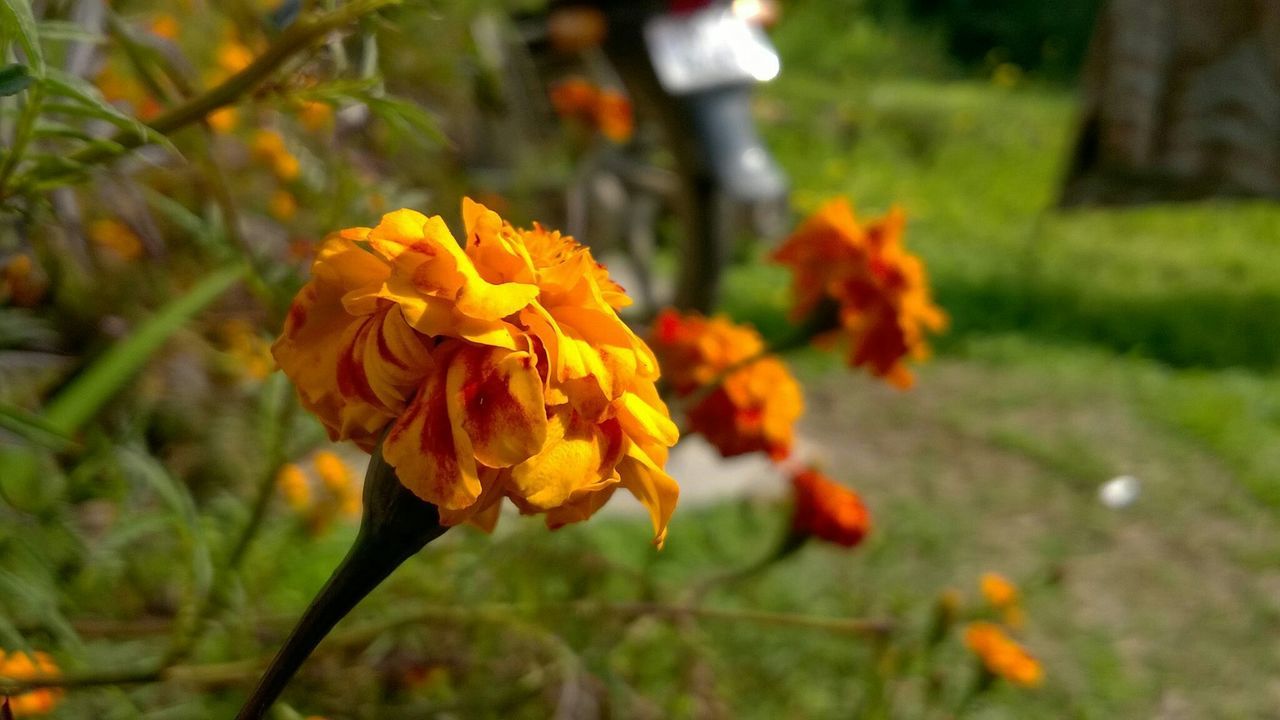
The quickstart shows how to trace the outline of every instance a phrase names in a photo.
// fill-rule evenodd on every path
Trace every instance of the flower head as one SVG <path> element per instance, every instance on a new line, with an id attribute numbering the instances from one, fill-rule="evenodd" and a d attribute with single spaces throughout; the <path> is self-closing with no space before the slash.
<path id="1" fill-rule="evenodd" d="M 1026 649 L 1007 635 L 998 625 L 988 622 L 973 622 L 965 629 L 965 644 L 979 658 L 987 672 L 1023 687 L 1035 687 L 1043 682 L 1043 667 Z"/>
<path id="2" fill-rule="evenodd" d="M 0 677 L 15 680 L 23 680 L 40 676 L 57 675 L 60 670 L 47 654 L 40 652 L 29 654 L 18 652 L 6 653 L 0 649 Z M 17 717 L 40 715 L 52 712 L 61 697 L 61 691 L 53 688 L 42 688 L 33 690 L 8 698 L 11 709 Z"/>
<path id="3" fill-rule="evenodd" d="M 863 368 L 899 387 L 908 388 L 914 380 L 904 361 L 910 358 L 923 358 L 927 353 L 924 333 L 945 328 L 946 316 L 931 300 L 923 263 L 902 246 L 905 214 L 896 206 L 886 216 L 866 224 L 859 224 L 847 199 L 830 200 L 794 232 L 773 254 L 774 260 L 792 269 L 796 318 L 809 317 L 825 301 L 837 305 L 839 321 L 850 342 L 849 365 Z"/>
<path id="4" fill-rule="evenodd" d="M 659 368 L 650 350 L 619 318 L 616 311 L 630 301 L 586 249 L 567 236 L 537 226 L 528 230 L 515 228 L 484 207 L 466 199 L 463 206 L 466 234 L 465 248 L 457 243 L 442 219 L 403 209 L 386 215 L 377 227 L 348 229 L 331 236 L 320 249 L 309 281 L 295 300 L 273 353 L 297 387 L 303 404 L 321 419 L 333 439 L 350 439 L 370 451 L 384 433 L 383 456 L 409 491 L 438 506 L 443 523 L 471 522 L 491 528 L 504 496 L 526 513 L 543 513 L 552 528 L 589 517 L 621 486 L 648 506 L 659 542 L 676 501 L 678 487 L 662 468 L 678 433 L 654 387 Z"/>
<path id="5" fill-rule="evenodd" d="M 664 367 L 669 368 L 672 388 L 679 397 L 694 396 L 707 386 L 714 386 L 687 411 L 690 429 L 703 435 L 726 457 L 758 451 L 766 452 L 775 459 L 786 458 L 792 445 L 794 425 L 804 409 L 801 388 L 784 364 L 775 357 L 761 357 L 765 347 L 763 340 L 750 326 L 737 325 L 722 317 L 707 318 L 695 313 L 683 314 L 667 308 L 655 320 L 651 341 Z"/>
<path id="6" fill-rule="evenodd" d="M 993 572 L 985 572 L 980 579 L 980 589 L 983 596 L 989 604 L 998 609 L 1005 609 L 1012 606 L 1016 606 L 1019 602 L 1019 594 L 1017 586 L 1003 575 Z"/>
<path id="7" fill-rule="evenodd" d="M 793 532 L 800 535 L 811 536 L 847 547 L 853 547 L 860 544 L 870 528 L 870 514 L 860 497 L 853 491 L 831 480 L 816 470 L 811 469 L 796 473 L 792 478 L 795 502 L 792 524 Z"/>
<path id="8" fill-rule="evenodd" d="M 0 264 L 0 301 L 8 301 L 19 307 L 33 307 L 39 303 L 47 289 L 47 279 L 37 267 L 29 254 L 19 253 L 9 257 Z"/>
<path id="9" fill-rule="evenodd" d="M 618 91 L 597 86 L 585 78 L 574 76 L 561 81 L 552 87 L 549 94 L 553 109 L 563 118 L 575 121 L 600 133 L 613 142 L 621 143 L 629 139 L 633 133 L 634 119 L 632 104 L 626 95 Z"/>

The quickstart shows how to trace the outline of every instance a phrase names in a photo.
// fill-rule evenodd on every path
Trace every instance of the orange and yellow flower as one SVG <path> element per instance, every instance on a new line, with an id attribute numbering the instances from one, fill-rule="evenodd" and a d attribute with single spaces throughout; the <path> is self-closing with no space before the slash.
<path id="1" fill-rule="evenodd" d="M 22 652 L 6 653 L 0 649 L 0 677 L 15 680 L 23 680 L 41 676 L 50 676 L 59 674 L 59 668 L 46 653 L 36 652 L 30 655 Z M 61 691 L 53 688 L 43 688 L 33 690 L 8 698 L 12 712 L 17 718 L 47 714 L 53 711 L 61 697 Z"/>
<path id="2" fill-rule="evenodd" d="M 287 182 L 298 178 L 300 168 L 298 159 L 286 147 L 283 136 L 277 130 L 263 129 L 254 133 L 251 143 L 251 154 L 254 160 L 268 164 L 279 179 Z"/>
<path id="3" fill-rule="evenodd" d="M 850 489 L 835 482 L 816 470 L 810 469 L 792 475 L 795 507 L 793 511 L 792 530 L 797 535 L 813 537 L 847 547 L 853 547 L 861 543 L 870 529 L 870 513 L 858 495 Z"/>
<path id="4" fill-rule="evenodd" d="M 567 236 L 536 226 L 530 230 L 514 228 L 483 206 L 464 199 L 465 248 L 457 243 L 442 219 L 403 209 L 386 215 L 377 227 L 345 229 L 325 240 L 312 267 L 312 279 L 296 297 L 273 353 L 297 387 L 303 404 L 321 419 L 333 439 L 349 439 L 371 451 L 385 432 L 382 453 L 406 488 L 438 507 L 445 524 L 469 522 L 492 528 L 502 498 L 509 498 L 525 513 L 544 513 L 551 528 L 588 518 L 621 486 L 648 507 L 660 543 L 678 496 L 678 487 L 662 468 L 678 433 L 654 387 L 659 368 L 649 348 L 616 315 L 630 301 L 586 249 Z"/>
<path id="5" fill-rule="evenodd" d="M 939 331 L 946 326 L 946 315 L 932 302 L 922 261 L 902 247 L 905 214 L 896 206 L 884 217 L 865 224 L 858 222 L 848 201 L 842 198 L 829 201 L 787 238 L 773 254 L 774 260 L 792 269 L 796 319 L 808 318 L 827 301 L 838 307 L 839 322 L 850 343 L 848 364 L 864 368 L 900 388 L 910 387 L 914 378 L 903 361 L 927 356 L 926 333 Z"/>
<path id="6" fill-rule="evenodd" d="M 803 396 L 799 385 L 782 362 L 775 357 L 763 357 L 765 342 L 752 327 L 735 324 L 723 317 L 706 318 L 696 313 L 684 314 L 666 308 L 655 320 L 651 341 L 663 366 L 669 369 L 669 380 L 677 396 L 686 397 L 704 393 L 688 411 L 689 429 L 700 433 L 726 457 L 758 451 L 766 452 L 775 459 L 787 457 L 793 444 L 795 423 L 803 411 Z"/>
<path id="7" fill-rule="evenodd" d="M 1044 671 L 1039 661 L 1022 646 L 1011 638 L 997 624 L 982 621 L 969 624 L 965 632 L 965 644 L 979 658 L 987 672 L 1023 687 L 1035 687 L 1043 682 Z"/>
<path id="8" fill-rule="evenodd" d="M 622 143 L 630 138 L 634 129 L 634 111 L 629 98 L 619 91 L 599 87 L 583 77 L 575 76 L 560 81 L 552 87 L 549 94 L 553 109 L 563 118 L 576 121 L 600 133 L 613 142 Z"/>

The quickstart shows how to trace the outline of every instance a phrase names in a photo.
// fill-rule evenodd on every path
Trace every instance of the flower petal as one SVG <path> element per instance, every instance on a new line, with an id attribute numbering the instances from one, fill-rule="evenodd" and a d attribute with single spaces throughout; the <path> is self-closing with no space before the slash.
<path id="1" fill-rule="evenodd" d="M 560 406 L 553 411 L 548 419 L 546 442 L 541 452 L 511 469 L 510 492 L 514 498 L 538 510 L 546 510 L 563 505 L 575 492 L 594 491 L 617 482 L 612 471 L 622 455 L 623 438 L 620 426 L 615 420 L 595 425 L 567 406 Z"/>
<path id="2" fill-rule="evenodd" d="M 548 435 L 548 423 L 543 399 L 542 382 L 536 370 L 534 357 L 528 352 L 514 352 L 495 348 L 468 346 L 458 352 L 451 362 L 447 378 L 449 415 L 469 437 L 476 459 L 484 465 L 495 468 L 517 465 L 541 451 Z"/>
<path id="3" fill-rule="evenodd" d="M 482 487 L 471 442 L 466 432 L 450 415 L 445 378 L 457 348 L 450 348 L 437 356 L 437 369 L 429 374 L 413 402 L 392 427 L 384 442 L 384 457 L 394 467 L 401 482 L 419 497 L 444 509 L 456 510 L 471 507 L 481 495 Z"/>

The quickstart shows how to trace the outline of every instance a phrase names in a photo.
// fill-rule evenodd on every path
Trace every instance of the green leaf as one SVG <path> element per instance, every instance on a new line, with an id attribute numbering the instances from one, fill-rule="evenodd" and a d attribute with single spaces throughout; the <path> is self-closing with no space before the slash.
<path id="1" fill-rule="evenodd" d="M 0 97 L 14 95 L 24 90 L 31 85 L 32 79 L 26 66 L 14 63 L 0 69 Z"/>
<path id="2" fill-rule="evenodd" d="M 367 96 L 361 100 L 367 104 L 372 114 L 386 122 L 391 128 L 416 144 L 428 147 L 435 145 L 447 144 L 447 140 L 440 128 L 439 122 L 433 115 L 415 103 L 404 99 L 391 96 Z"/>
<path id="3" fill-rule="evenodd" d="M 212 583 L 213 571 L 212 556 L 195 503 L 186 486 L 173 477 L 160 461 L 139 449 L 122 447 L 117 449 L 117 456 L 121 467 L 130 476 L 144 481 L 160 498 L 168 508 L 191 555 L 193 594 L 198 597 L 205 597 Z"/>
<path id="4" fill-rule="evenodd" d="M 106 402 L 128 384 L 147 361 L 168 339 L 196 314 L 220 296 L 244 276 L 245 268 L 237 264 L 213 272 L 184 295 L 175 299 L 139 326 L 131 336 L 113 346 L 62 389 L 44 410 L 43 415 L 49 427 L 68 435 L 73 434 L 99 411 Z"/>
<path id="5" fill-rule="evenodd" d="M 107 41 L 106 35 L 88 30 L 84 27 L 72 21 L 44 19 L 38 22 L 38 30 L 40 38 L 46 42 L 52 41 L 103 44 Z"/>
<path id="6" fill-rule="evenodd" d="M 158 143 L 173 149 L 169 139 L 154 130 L 138 119 L 122 112 L 106 101 L 97 88 L 84 79 L 51 67 L 44 81 L 47 91 L 53 95 L 69 99 L 75 102 L 69 107 L 62 104 L 57 105 L 58 111 L 66 114 L 75 113 L 78 108 L 82 114 L 105 120 L 127 132 L 132 132 L 149 141 Z"/>
<path id="7" fill-rule="evenodd" d="M 35 444 L 57 452 L 62 452 L 75 449 L 79 446 L 73 440 L 52 427 L 42 418 L 21 408 L 0 402 L 0 428 L 10 431 Z"/>
<path id="8" fill-rule="evenodd" d="M 29 0 L 0 0 L 0 27 L 7 37 L 16 37 L 23 49 L 35 77 L 42 78 L 46 71 L 45 61 L 39 42 L 37 26 Z"/>

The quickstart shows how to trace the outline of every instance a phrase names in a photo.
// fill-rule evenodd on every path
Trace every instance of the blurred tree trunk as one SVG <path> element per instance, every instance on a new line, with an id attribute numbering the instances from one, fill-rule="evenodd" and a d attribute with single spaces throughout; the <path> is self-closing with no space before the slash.
<path id="1" fill-rule="evenodd" d="M 1084 104 L 1080 129 L 1060 201 L 1063 206 L 1095 204 L 1128 204 L 1228 196 L 1280 198 L 1280 0 L 1109 0 L 1098 19 L 1083 73 Z"/>

